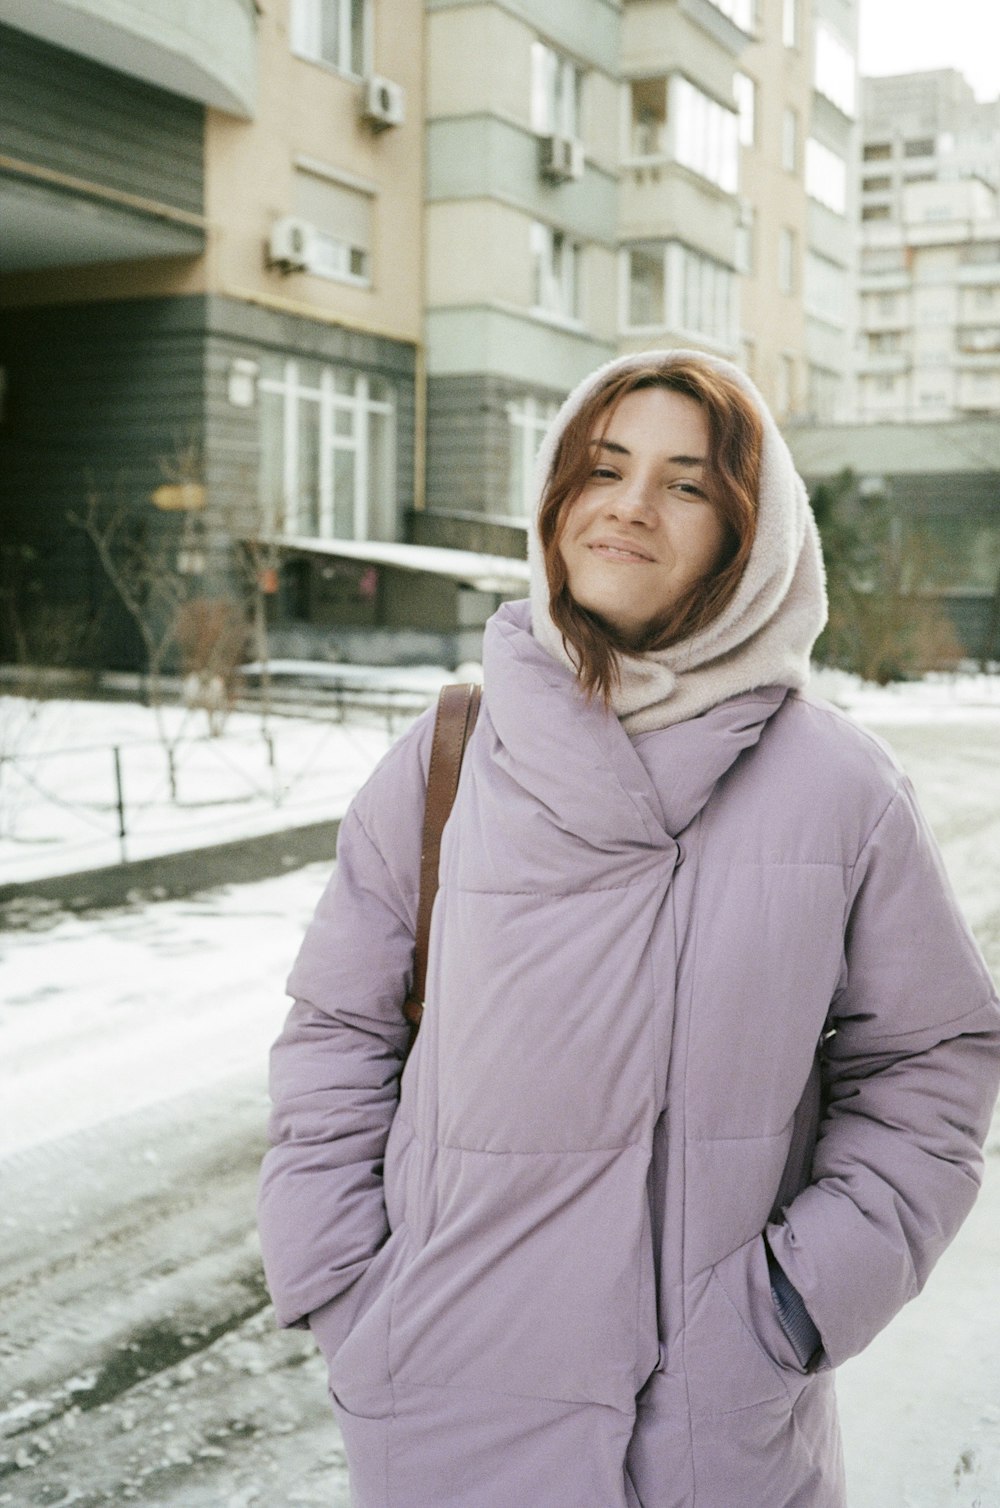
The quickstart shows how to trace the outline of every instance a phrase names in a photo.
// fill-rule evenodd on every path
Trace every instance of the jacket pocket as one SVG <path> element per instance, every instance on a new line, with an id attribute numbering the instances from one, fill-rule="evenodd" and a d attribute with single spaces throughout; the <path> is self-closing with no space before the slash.
<path id="1" fill-rule="evenodd" d="M 323 1354 L 329 1369 L 339 1355 L 342 1348 L 401 1266 L 408 1245 L 406 1225 L 399 1225 L 390 1234 L 363 1271 L 345 1291 L 308 1315 L 309 1326 Z"/>
<path id="2" fill-rule="evenodd" d="M 765 1238 L 760 1234 L 717 1264 L 713 1274 L 751 1337 L 783 1383 L 792 1401 L 796 1400 L 809 1375 L 796 1356 L 793 1346 L 782 1325 L 772 1296 Z"/>
<path id="3" fill-rule="evenodd" d="M 774 1400 L 783 1400 L 791 1408 L 809 1379 L 781 1326 L 771 1295 L 764 1237 L 757 1235 L 688 1283 L 688 1317 L 684 1344 L 685 1366 L 695 1415 L 727 1413 Z"/>

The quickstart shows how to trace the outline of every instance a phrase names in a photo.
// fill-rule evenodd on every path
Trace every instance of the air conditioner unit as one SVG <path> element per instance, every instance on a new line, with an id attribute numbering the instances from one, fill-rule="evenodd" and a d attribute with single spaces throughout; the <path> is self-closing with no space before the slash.
<path id="1" fill-rule="evenodd" d="M 405 117 L 405 92 L 401 86 L 381 76 L 373 75 L 365 80 L 362 114 L 363 119 L 376 131 L 403 124 Z"/>
<path id="2" fill-rule="evenodd" d="M 271 230 L 268 249 L 270 262 L 287 271 L 308 269 L 315 261 L 316 231 L 310 223 L 295 217 L 287 216 L 275 221 Z"/>
<path id="3" fill-rule="evenodd" d="M 558 134 L 541 138 L 541 169 L 543 176 L 556 183 L 580 179 L 583 175 L 585 163 L 584 143 L 574 138 Z"/>

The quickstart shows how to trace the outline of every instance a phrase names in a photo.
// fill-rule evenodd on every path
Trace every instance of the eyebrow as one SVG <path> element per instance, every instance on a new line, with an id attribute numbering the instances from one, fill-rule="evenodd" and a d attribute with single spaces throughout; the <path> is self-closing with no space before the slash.
<path id="1" fill-rule="evenodd" d="M 593 439 L 590 444 L 617 454 L 629 455 L 632 453 L 628 449 L 619 443 L 605 439 Z M 670 463 L 685 466 L 705 466 L 705 458 L 685 455 L 676 455 L 668 458 Z"/>

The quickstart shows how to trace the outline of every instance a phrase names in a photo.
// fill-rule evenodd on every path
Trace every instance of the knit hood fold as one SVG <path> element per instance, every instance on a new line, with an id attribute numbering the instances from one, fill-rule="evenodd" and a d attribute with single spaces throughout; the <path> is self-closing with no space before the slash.
<path id="1" fill-rule="evenodd" d="M 543 441 L 536 464 L 534 518 L 529 532 L 530 594 L 533 635 L 551 656 L 571 669 L 576 669 L 549 611 L 549 593 L 538 529 L 538 513 L 561 434 L 595 387 L 613 373 L 649 366 L 697 360 L 728 376 L 748 394 L 763 422 L 763 440 L 756 535 L 747 566 L 733 599 L 713 622 L 687 639 L 664 650 L 620 656 L 621 679 L 610 702 L 627 733 L 636 734 L 684 721 L 731 697 L 766 686 L 804 687 L 808 680 L 810 652 L 827 619 L 825 577 L 818 535 L 804 484 L 795 469 L 791 454 L 758 390 L 744 373 L 727 361 L 695 350 L 640 352 L 611 361 L 587 377 L 566 399 Z"/>

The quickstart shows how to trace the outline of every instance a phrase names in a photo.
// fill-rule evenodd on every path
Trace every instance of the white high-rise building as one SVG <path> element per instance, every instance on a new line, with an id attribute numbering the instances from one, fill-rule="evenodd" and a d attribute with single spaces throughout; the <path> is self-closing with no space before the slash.
<path id="1" fill-rule="evenodd" d="M 859 278 L 859 326 L 855 357 L 855 413 L 861 422 L 947 420 L 968 414 L 1000 412 L 1000 102 L 979 103 L 965 80 L 952 69 L 864 81 L 863 140 L 860 179 L 861 235 Z"/>

